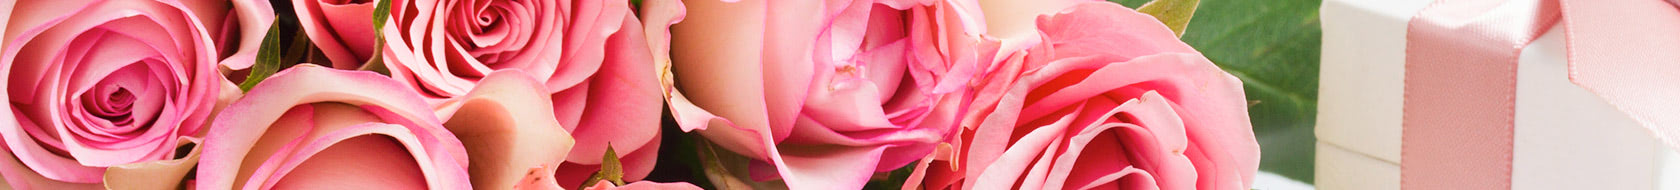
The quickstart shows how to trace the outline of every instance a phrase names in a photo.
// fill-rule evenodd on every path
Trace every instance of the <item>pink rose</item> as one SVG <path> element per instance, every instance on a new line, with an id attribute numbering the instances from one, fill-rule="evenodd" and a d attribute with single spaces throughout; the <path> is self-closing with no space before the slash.
<path id="1" fill-rule="evenodd" d="M 198 136 L 222 101 L 230 101 L 240 92 L 218 74 L 217 65 L 223 60 L 217 44 L 229 43 L 218 37 L 227 37 L 206 26 L 224 26 L 226 15 L 209 13 L 271 14 L 249 6 L 266 6 L 266 1 L 237 0 L 233 1 L 82 0 L 0 1 L 0 27 L 4 32 L 4 41 L 0 41 L 0 75 L 6 79 L 0 86 L 6 93 L 0 93 L 0 130 L 8 160 L 16 159 L 17 167 L 0 167 L 0 174 L 18 188 L 69 188 L 47 183 L 99 183 L 107 166 L 168 159 L 175 154 L 178 136 Z M 29 176 L 39 176 L 41 180 L 28 180 Z"/>
<path id="2" fill-rule="evenodd" d="M 337 189 L 468 189 L 468 153 L 461 142 L 443 127 L 423 101 L 409 89 L 385 76 L 365 71 L 345 71 L 304 64 L 275 74 L 250 90 L 248 95 L 228 106 L 216 119 L 205 138 L 197 172 L 197 187 L 204 189 L 332 188 Z"/>
<path id="3" fill-rule="evenodd" d="M 731 1 L 702 0 L 685 2 L 689 11 L 683 22 L 671 27 L 674 83 L 668 95 L 673 115 L 684 130 L 700 129 L 698 133 L 727 150 L 755 159 L 751 176 L 760 181 L 780 178 L 792 189 L 860 189 L 873 173 L 899 168 L 930 153 L 938 143 L 954 135 L 971 78 L 989 64 L 997 43 L 982 36 L 983 25 L 977 2 L 961 0 L 799 1 Z"/>
<path id="4" fill-rule="evenodd" d="M 1032 27 L 1033 35 L 1025 36 L 1027 45 L 988 77 L 973 108 L 981 116 L 971 136 L 965 136 L 960 146 L 941 161 L 919 166 L 917 173 L 927 177 L 911 183 L 926 183 L 928 189 L 964 188 L 1081 189 L 1112 186 L 1121 189 L 1249 189 L 1259 163 L 1259 148 L 1252 133 L 1240 81 L 1219 69 L 1193 49 L 1178 40 L 1172 32 L 1154 18 L 1116 4 L 1104 2 L 1075 3 L 1053 2 L 1001 2 L 985 5 L 989 13 L 1037 18 L 1036 25 L 1018 26 L 1033 22 L 1006 22 L 1012 17 L 993 17 L 992 32 Z"/>
<path id="5" fill-rule="evenodd" d="M 301 30 L 305 32 L 311 41 L 330 62 L 328 66 L 341 69 L 356 69 L 371 58 L 375 50 L 376 33 L 374 29 L 372 15 L 379 0 L 290 0 L 295 13 L 301 25 Z"/>
<path id="6" fill-rule="evenodd" d="M 392 12 L 393 16 L 383 31 L 388 46 L 383 50 L 384 60 L 393 78 L 419 91 L 439 113 L 447 113 L 459 105 L 453 98 L 464 95 L 494 70 L 523 70 L 545 86 L 552 99 L 554 116 L 561 125 L 575 136 L 576 142 L 566 163 L 560 166 L 557 180 L 565 187 L 576 187 L 598 168 L 609 143 L 623 162 L 627 181 L 640 180 L 652 171 L 659 144 L 659 122 L 662 106 L 649 46 L 642 25 L 631 10 L 628 0 L 586 1 L 429 0 L 395 1 Z"/>

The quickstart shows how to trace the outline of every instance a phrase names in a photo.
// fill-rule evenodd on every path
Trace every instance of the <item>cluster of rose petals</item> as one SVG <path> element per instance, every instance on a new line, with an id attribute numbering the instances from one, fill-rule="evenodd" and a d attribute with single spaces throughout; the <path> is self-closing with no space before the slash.
<path id="1" fill-rule="evenodd" d="M 952 136 L 970 91 L 969 80 L 989 64 L 998 43 L 983 36 L 977 2 L 958 0 L 713 1 L 706 0 L 683 2 L 689 9 L 682 22 L 672 26 L 672 88 L 667 88 L 673 115 L 684 130 L 694 130 L 722 148 L 755 159 L 750 175 L 757 180 L 781 179 L 793 188 L 860 188 L 873 172 L 897 169 L 930 153 L 938 143 Z"/>
<path id="2" fill-rule="evenodd" d="M 217 189 L 323 188 L 464 189 L 468 188 L 485 189 L 564 189 L 555 177 L 574 145 L 573 137 L 554 119 L 546 88 L 528 74 L 518 70 L 498 71 L 489 75 L 467 94 L 454 100 L 460 104 L 448 113 L 450 120 L 440 122 L 419 95 L 394 80 L 371 72 L 338 70 L 305 64 L 278 73 L 252 89 L 250 95 L 230 105 L 218 118 L 205 139 L 196 186 Z M 663 184 L 639 182 L 621 188 L 639 189 L 658 188 L 694 188 L 686 183 Z M 314 85 L 330 81 L 361 81 L 351 84 L 325 86 Z"/>
<path id="3" fill-rule="evenodd" d="M 910 187 L 921 185 L 929 189 L 963 188 L 1076 189 L 1103 188 L 1136 189 L 1248 189 L 1259 163 L 1259 148 L 1249 124 L 1241 82 L 1180 41 L 1171 31 L 1152 17 L 1109 2 L 1051 1 L 1038 3 L 988 2 L 988 16 L 995 16 L 990 31 L 1022 45 L 985 79 L 972 112 L 983 115 L 965 123 L 974 123 L 973 134 L 963 136 L 958 150 L 952 150 L 943 161 L 922 162 Z M 1030 34 L 998 31 L 1030 31 Z M 1027 15 L 1037 20 L 1022 21 Z"/>
<path id="4" fill-rule="evenodd" d="M 662 114 L 658 80 L 654 73 L 652 52 L 642 25 L 630 8 L 629 0 L 577 1 L 445 0 L 394 1 L 391 18 L 381 32 L 386 37 L 383 60 L 392 77 L 422 94 L 443 119 L 449 119 L 447 113 L 459 106 L 455 99 L 465 94 L 492 72 L 503 70 L 522 70 L 548 89 L 557 123 L 576 136 L 576 143 L 567 162 L 555 173 L 562 186 L 580 185 L 602 163 L 601 156 L 610 145 L 624 162 L 625 180 L 639 180 L 652 171 L 659 144 L 659 119 Z M 326 18 L 329 26 L 350 31 L 337 31 L 339 41 L 356 40 L 354 21 L 339 21 L 335 18 Z M 353 58 L 361 60 L 358 42 L 344 44 Z M 333 14 L 334 5 L 321 5 L 319 9 L 322 15 Z"/>
<path id="5" fill-rule="evenodd" d="M 266 1 L 236 0 L 54 0 L 50 1 L 0 1 L 0 31 L 4 31 L 4 40 L 0 42 L 0 73 L 5 79 L 0 85 L 6 92 L 0 95 L 0 134 L 8 160 L 0 173 L 16 186 L 43 188 L 70 188 L 62 185 L 99 183 L 107 167 L 125 164 L 170 159 L 176 152 L 178 137 L 198 135 L 222 103 L 238 96 L 239 91 L 219 75 L 218 65 L 230 62 L 251 62 L 255 58 L 241 54 L 254 47 L 244 30 L 267 28 L 252 28 L 243 23 L 273 18 Z"/>
<path id="6" fill-rule="evenodd" d="M 568 155 L 574 144 L 573 137 L 560 126 L 553 116 L 547 92 L 541 84 L 522 71 L 508 70 L 494 72 L 481 81 L 479 85 L 465 96 L 458 100 L 461 105 L 443 125 L 463 142 L 471 159 L 469 168 L 474 189 L 566 189 L 555 177 L 558 168 L 570 157 L 593 155 Z M 644 181 L 634 182 L 621 187 L 604 180 L 583 189 L 700 189 L 694 185 L 686 183 L 660 183 Z"/>
<path id="7" fill-rule="evenodd" d="M 467 168 L 468 154 L 460 141 L 444 128 L 419 96 L 390 78 L 372 72 L 336 70 L 305 64 L 279 72 L 252 88 L 246 96 L 228 106 L 215 120 L 205 138 L 196 187 L 212 189 L 331 188 L 368 189 L 469 189 Z"/>

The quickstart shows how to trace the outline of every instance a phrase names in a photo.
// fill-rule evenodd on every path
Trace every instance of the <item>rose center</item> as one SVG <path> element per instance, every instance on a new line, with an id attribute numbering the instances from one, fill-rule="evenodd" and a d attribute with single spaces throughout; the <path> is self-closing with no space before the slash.
<path id="1" fill-rule="evenodd" d="M 103 133 L 120 136 L 146 130 L 159 118 L 167 118 L 167 114 L 161 114 L 166 108 L 168 94 L 159 93 L 174 89 L 165 86 L 165 82 L 160 80 L 159 67 L 167 63 L 155 58 L 143 58 L 108 72 L 87 73 L 87 77 L 100 77 L 99 81 L 91 84 L 79 94 L 77 98 L 86 122 Z"/>
<path id="2" fill-rule="evenodd" d="M 135 99 L 134 94 L 127 89 L 119 87 L 116 91 L 111 93 L 107 98 L 107 102 L 113 106 L 117 109 L 125 112 L 131 110 L 132 104 Z"/>
<path id="3" fill-rule="evenodd" d="M 135 105 L 139 100 L 139 96 L 136 92 L 138 85 L 145 83 L 144 76 L 146 61 L 140 61 L 117 71 L 111 74 L 100 82 L 95 84 L 92 89 L 81 97 L 83 106 L 90 115 L 110 122 L 110 127 L 128 126 L 135 123 L 134 112 Z"/>
<path id="4" fill-rule="evenodd" d="M 108 88 L 116 88 L 107 92 L 102 92 L 95 95 L 103 97 L 92 98 L 90 102 L 84 102 L 92 115 L 110 122 L 114 125 L 120 126 L 132 123 L 132 105 L 136 98 L 131 91 L 122 87 L 112 86 Z"/>
<path id="5" fill-rule="evenodd" d="M 462 1 L 457 6 L 456 16 L 459 20 L 450 21 L 449 26 L 455 42 L 473 59 L 486 66 L 507 61 L 515 57 L 514 53 L 524 44 L 523 39 L 528 38 L 531 32 L 523 31 L 529 29 L 520 27 L 532 18 L 525 18 L 537 11 L 518 1 Z"/>

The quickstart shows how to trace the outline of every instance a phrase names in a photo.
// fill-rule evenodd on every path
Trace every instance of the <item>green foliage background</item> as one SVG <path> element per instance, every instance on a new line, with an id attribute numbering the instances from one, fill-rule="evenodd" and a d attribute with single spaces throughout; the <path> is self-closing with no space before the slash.
<path id="1" fill-rule="evenodd" d="M 1200 5 L 1181 39 L 1200 51 L 1219 66 L 1242 80 L 1245 92 L 1251 104 L 1249 111 L 1258 140 L 1262 147 L 1262 171 L 1271 172 L 1311 184 L 1313 176 L 1314 144 L 1313 128 L 1315 121 L 1321 32 L 1318 15 L 1319 0 L 1201 0 Z M 1150 0 L 1109 0 L 1135 8 Z"/>

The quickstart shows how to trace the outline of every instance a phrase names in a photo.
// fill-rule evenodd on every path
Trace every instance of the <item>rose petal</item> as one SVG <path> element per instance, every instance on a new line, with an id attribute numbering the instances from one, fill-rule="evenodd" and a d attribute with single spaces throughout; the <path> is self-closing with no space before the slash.
<path id="1" fill-rule="evenodd" d="M 277 171 L 286 167 L 293 167 L 309 158 L 307 154 L 284 159 L 292 161 L 274 168 L 238 163 L 242 160 L 260 162 L 262 160 L 245 160 L 247 155 L 269 157 L 261 153 L 273 148 L 256 149 L 258 137 L 270 136 L 284 138 L 290 136 L 302 141 L 274 150 L 301 150 L 305 152 L 316 152 L 327 149 L 333 143 L 359 135 L 376 133 L 391 137 L 402 144 L 426 175 L 428 186 L 444 188 L 467 188 L 466 152 L 452 135 L 440 127 L 427 106 L 407 88 L 381 75 L 363 71 L 340 71 L 307 64 L 303 64 L 278 73 L 256 86 L 241 100 L 229 106 L 218 116 L 205 141 L 205 150 L 199 172 L 200 178 L 197 186 L 220 189 L 232 188 L 242 171 L 251 169 Z M 313 135 L 305 136 L 279 134 L 291 130 L 311 130 L 298 127 L 267 127 L 272 124 L 282 124 L 316 120 L 322 124 Z M 368 117 L 399 125 L 395 128 L 378 126 L 334 128 L 359 121 L 366 122 Z M 280 119 L 297 109 L 293 107 L 303 109 L 311 108 L 336 114 L 305 114 L 304 118 Z M 320 85 L 322 81 L 359 81 L 337 85 Z M 280 180 L 280 178 L 252 177 L 256 179 Z M 282 143 L 265 143 L 269 146 Z M 315 124 L 300 124 L 308 127 Z M 319 141 L 309 139 L 328 139 Z"/>
<path id="2" fill-rule="evenodd" d="M 503 189 L 534 188 L 541 186 L 560 187 L 553 177 L 556 168 L 565 161 L 573 144 L 572 136 L 562 128 L 554 119 L 545 87 L 523 72 L 516 70 L 494 72 L 482 81 L 460 101 L 462 105 L 444 125 L 468 147 L 468 152 L 472 162 L 470 166 L 474 187 L 478 189 Z"/>
<path id="3" fill-rule="evenodd" d="M 646 49 L 640 24 L 631 19 L 626 19 L 624 29 L 610 38 L 606 47 L 615 53 L 606 57 L 598 72 L 588 82 L 588 98 L 582 103 L 589 104 L 583 111 L 577 127 L 572 131 L 579 144 L 571 152 L 575 155 L 600 155 L 605 153 L 606 145 L 611 144 L 621 157 L 648 144 L 658 144 L 656 136 L 659 132 L 662 104 L 657 79 L 654 75 L 649 53 Z M 600 164 L 600 156 L 576 156 L 567 161 L 583 164 Z M 575 102 L 562 102 L 562 104 L 571 104 Z"/>
<path id="4" fill-rule="evenodd" d="M 764 31 L 766 15 L 760 14 L 732 15 L 719 15 L 738 11 L 765 12 L 764 2 L 748 1 L 729 3 L 710 1 L 696 1 L 683 3 L 689 10 L 710 10 L 705 12 L 692 12 L 685 16 L 683 22 L 672 26 L 671 58 L 689 63 L 675 64 L 669 69 L 684 71 L 681 75 L 675 75 L 673 85 L 682 86 L 686 92 L 671 91 L 667 93 L 674 98 L 683 98 L 672 102 L 673 113 L 678 115 L 679 123 L 701 125 L 683 125 L 687 129 L 708 128 L 688 126 L 701 126 L 715 118 L 728 118 L 730 124 L 763 129 L 762 132 L 772 132 L 767 100 L 766 87 L 750 84 L 765 84 L 765 73 L 769 69 L 761 68 L 762 50 L 771 48 L 762 46 L 765 36 L 758 35 Z M 762 143 L 749 142 L 757 135 L 723 135 L 736 133 L 707 132 L 718 129 L 706 129 L 699 132 L 720 145 L 737 152 L 763 152 Z M 703 34 L 684 33 L 690 30 L 705 30 L 710 32 Z M 767 158 L 767 154 L 747 155 L 756 158 Z M 727 101 L 730 105 L 712 105 Z M 728 47 L 729 51 L 714 51 L 725 49 L 716 47 Z M 714 114 L 718 117 L 705 117 Z"/>
<path id="5" fill-rule="evenodd" d="M 306 32 L 311 40 L 332 63 L 332 68 L 351 69 L 365 62 L 373 52 L 374 34 L 371 17 L 377 1 L 351 2 L 336 2 L 325 0 L 293 0 L 292 4 L 300 21 L 302 30 Z"/>
<path id="6" fill-rule="evenodd" d="M 1054 54 L 1059 58 L 1071 56 L 1101 56 L 1103 61 L 1118 62 L 1141 56 L 1165 53 L 1197 53 L 1196 50 L 1179 40 L 1175 34 L 1163 24 L 1152 16 L 1113 3 L 1103 2 L 1077 4 L 1057 14 L 1053 14 L 1039 17 L 1037 27 L 1045 36 L 1047 45 L 1054 45 Z M 1089 24 L 1091 23 L 1110 23 L 1108 24 Z"/>
<path id="7" fill-rule="evenodd" d="M 173 189 L 182 189 L 187 174 L 197 165 L 202 147 L 199 139 L 191 137 L 182 137 L 178 144 L 183 147 L 191 147 L 190 151 L 183 156 L 165 160 L 125 164 L 109 167 L 104 176 L 104 186 L 108 189 L 117 189 L 115 187 L 126 189 L 154 189 L 158 190 Z M 169 180 L 171 179 L 183 179 L 181 180 Z"/>
<path id="8" fill-rule="evenodd" d="M 246 189 L 250 189 L 256 185 L 261 184 L 260 189 L 312 189 L 335 188 L 364 189 L 370 188 L 423 189 L 429 186 L 440 186 L 447 189 L 446 184 L 428 180 L 439 177 L 434 168 L 428 167 L 430 159 L 424 152 L 413 135 L 407 133 L 407 128 L 399 125 L 367 123 L 329 132 L 298 148 L 288 158 L 271 158 L 270 163 L 280 163 L 277 173 L 262 182 L 246 183 Z"/>
<path id="9" fill-rule="evenodd" d="M 3 150 L 0 150 L 0 178 L 4 178 L 0 183 L 6 187 L 25 189 L 105 189 L 98 184 L 88 183 L 73 183 L 50 179 L 29 168 L 22 162 L 17 159 L 21 155 L 12 154 L 11 147 L 7 147 Z"/>

